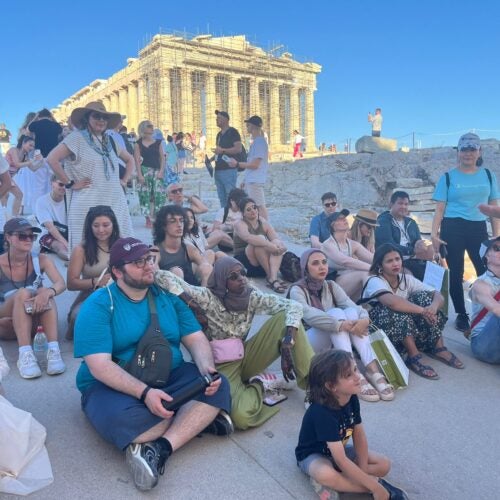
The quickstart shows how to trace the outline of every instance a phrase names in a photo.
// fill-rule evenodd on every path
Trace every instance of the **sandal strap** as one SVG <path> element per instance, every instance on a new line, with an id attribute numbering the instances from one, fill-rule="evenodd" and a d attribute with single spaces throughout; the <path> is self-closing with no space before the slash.
<path id="1" fill-rule="evenodd" d="M 383 392 L 387 389 L 395 390 L 392 384 L 388 383 L 385 377 L 382 373 L 378 372 L 375 373 L 371 374 L 367 373 L 367 377 L 368 377 L 371 383 L 378 392 Z"/>
<path id="2" fill-rule="evenodd" d="M 443 346 L 444 347 L 434 348 L 431 351 L 432 354 L 436 354 L 449 351 L 448 350 L 447 347 Z"/>

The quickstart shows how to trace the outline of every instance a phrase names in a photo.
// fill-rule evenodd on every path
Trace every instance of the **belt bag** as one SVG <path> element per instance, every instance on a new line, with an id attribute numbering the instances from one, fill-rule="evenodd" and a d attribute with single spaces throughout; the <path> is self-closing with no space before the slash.
<path id="1" fill-rule="evenodd" d="M 229 338 L 227 339 L 210 341 L 214 360 L 216 364 L 231 362 L 243 359 L 244 355 L 244 345 L 242 340 L 238 338 Z"/>
<path id="2" fill-rule="evenodd" d="M 169 343 L 162 333 L 159 327 L 158 318 L 155 302 L 151 292 L 148 292 L 148 300 L 150 309 L 151 321 L 147 330 L 138 343 L 136 350 L 132 358 L 124 367 L 126 371 L 149 386 L 157 388 L 166 386 L 170 374 L 172 361 L 172 351 Z"/>

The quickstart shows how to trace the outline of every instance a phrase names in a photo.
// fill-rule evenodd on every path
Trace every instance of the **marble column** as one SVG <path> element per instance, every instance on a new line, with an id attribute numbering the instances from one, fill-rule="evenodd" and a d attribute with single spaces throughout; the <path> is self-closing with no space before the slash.
<path id="1" fill-rule="evenodd" d="M 119 89 L 118 94 L 118 112 L 123 115 L 127 115 L 128 111 L 128 91 L 127 86 L 123 86 Z"/>
<path id="2" fill-rule="evenodd" d="M 160 101 L 159 105 L 160 109 L 160 118 L 158 126 L 163 133 L 167 129 L 170 135 L 173 131 L 172 122 L 172 111 L 171 94 L 170 77 L 169 68 L 164 68 L 161 75 L 160 82 Z"/>
<path id="3" fill-rule="evenodd" d="M 238 76 L 230 76 L 228 84 L 228 101 L 229 107 L 228 112 L 230 116 L 230 121 L 233 126 L 239 130 L 240 134 L 245 132 L 243 120 L 247 118 L 241 116 L 239 101 L 238 96 Z"/>
<path id="4" fill-rule="evenodd" d="M 290 132 L 289 130 L 290 142 L 292 133 L 293 135 L 293 130 L 299 130 L 300 133 L 305 133 L 301 129 L 300 114 L 299 88 L 292 86 L 290 88 Z"/>
<path id="5" fill-rule="evenodd" d="M 137 81 L 134 80 L 129 83 L 128 89 L 128 100 L 127 123 L 127 127 L 129 130 L 133 127 L 137 133 L 138 119 L 138 94 Z"/>
<path id="6" fill-rule="evenodd" d="M 211 72 L 207 72 L 206 81 L 206 95 L 205 104 L 206 122 L 207 152 L 211 148 L 215 147 L 216 143 L 216 136 L 219 130 L 216 124 L 215 107 L 216 100 L 215 95 L 215 73 Z"/>
<path id="7" fill-rule="evenodd" d="M 279 107 L 279 88 L 277 83 L 273 82 L 269 82 L 270 86 L 270 129 L 268 132 L 270 146 L 274 149 L 281 144 L 281 135 L 280 137 L 281 129 Z"/>
<path id="8" fill-rule="evenodd" d="M 191 71 L 187 69 L 182 69 L 181 72 L 181 94 L 182 96 L 181 101 L 181 105 L 182 113 L 181 120 L 182 130 L 184 133 L 191 132 L 193 128 L 192 107 L 192 92 Z"/>
<path id="9" fill-rule="evenodd" d="M 310 152 L 316 150 L 315 137 L 315 127 L 314 118 L 315 114 L 314 107 L 314 101 L 313 90 L 309 89 L 306 89 L 306 97 L 305 95 L 306 103 L 306 115 L 305 119 L 306 125 L 305 138 L 306 136 L 306 150 Z"/>
<path id="10" fill-rule="evenodd" d="M 112 91 L 110 95 L 110 107 L 109 111 L 114 112 L 118 112 L 119 107 L 118 100 L 118 96 L 117 92 L 119 91 Z"/>

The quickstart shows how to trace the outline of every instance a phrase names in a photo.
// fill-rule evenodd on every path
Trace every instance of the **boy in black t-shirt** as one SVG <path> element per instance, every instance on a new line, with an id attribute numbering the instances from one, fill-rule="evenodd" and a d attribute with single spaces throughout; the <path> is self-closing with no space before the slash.
<path id="1" fill-rule="evenodd" d="M 329 350 L 315 356 L 312 360 L 309 373 L 307 399 L 311 404 L 304 416 L 295 453 L 299 468 L 309 476 L 316 491 L 321 498 L 338 499 L 337 492 L 364 493 L 372 493 L 375 500 L 398 499 L 408 499 L 407 493 L 380 478 L 384 476 L 390 471 L 390 462 L 388 458 L 375 452 L 369 451 L 365 432 L 361 421 L 359 401 L 356 394 L 360 391 L 360 376 L 355 363 L 350 353 L 339 350 Z M 353 446 L 346 445 L 352 436 Z"/>

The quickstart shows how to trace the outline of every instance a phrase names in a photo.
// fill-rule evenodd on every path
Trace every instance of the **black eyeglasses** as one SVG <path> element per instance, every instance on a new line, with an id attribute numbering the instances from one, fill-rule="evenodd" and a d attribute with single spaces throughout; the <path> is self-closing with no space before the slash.
<path id="1" fill-rule="evenodd" d="M 108 120 L 108 116 L 104 114 L 97 112 L 92 112 L 89 116 L 96 120 L 102 120 L 106 121 Z"/>
<path id="2" fill-rule="evenodd" d="M 15 232 L 11 234 L 18 236 L 16 237 L 21 241 L 27 241 L 29 240 L 33 242 L 34 241 L 37 239 L 37 235 L 32 233 L 27 233 Z"/>
<path id="3" fill-rule="evenodd" d="M 258 208 L 258 206 L 254 204 L 255 205 L 251 205 L 245 208 L 245 211 L 257 210 Z"/>
<path id="4" fill-rule="evenodd" d="M 174 189 L 170 191 L 172 195 L 173 194 L 178 194 L 183 192 L 183 188 L 176 188 L 178 189 Z"/>
<path id="5" fill-rule="evenodd" d="M 234 271 L 230 273 L 229 274 L 227 277 L 228 280 L 235 281 L 239 279 L 241 277 L 239 276 L 246 277 L 247 275 L 247 270 L 244 268 L 243 268 L 238 271 Z"/>
<path id="6" fill-rule="evenodd" d="M 337 204 L 336 200 L 335 202 L 328 202 L 324 203 L 324 206 L 328 208 L 333 207 L 335 207 Z"/>
<path id="7" fill-rule="evenodd" d="M 153 265 L 156 261 L 156 256 L 154 255 L 150 255 L 148 256 L 134 261 L 126 262 L 124 263 L 127 264 L 135 264 L 136 267 L 142 269 L 147 265 L 145 264 Z"/>

